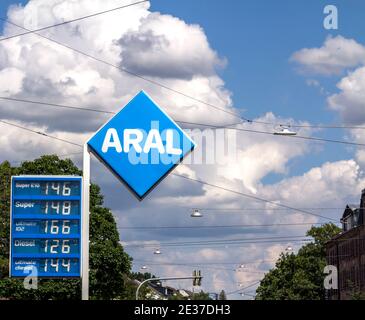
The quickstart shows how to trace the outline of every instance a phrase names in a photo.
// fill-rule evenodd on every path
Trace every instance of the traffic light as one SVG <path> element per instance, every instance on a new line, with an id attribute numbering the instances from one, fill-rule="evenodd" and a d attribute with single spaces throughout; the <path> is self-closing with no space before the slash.
<path id="1" fill-rule="evenodd" d="M 201 286 L 202 277 L 201 275 L 201 271 L 199 270 L 194 270 L 193 273 L 193 286 Z"/>

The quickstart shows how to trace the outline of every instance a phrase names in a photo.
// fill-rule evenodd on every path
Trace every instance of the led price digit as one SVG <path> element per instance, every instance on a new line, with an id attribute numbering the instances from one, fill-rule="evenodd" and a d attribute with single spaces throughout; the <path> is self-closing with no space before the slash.
<path id="1" fill-rule="evenodd" d="M 45 253 L 48 253 L 49 249 L 49 243 L 51 243 L 50 248 L 50 253 L 57 254 L 57 251 L 53 250 L 59 246 L 59 240 L 46 240 L 45 243 L 45 250 L 44 248 Z M 55 243 L 57 244 L 54 244 Z"/>
<path id="2" fill-rule="evenodd" d="M 52 210 L 55 210 L 56 214 L 59 214 L 60 208 L 60 203 L 58 202 L 52 202 L 51 207 Z"/>
<path id="3" fill-rule="evenodd" d="M 71 194 L 71 192 L 70 183 L 66 182 L 63 184 L 63 188 L 62 195 L 65 196 L 70 196 Z"/>
<path id="4" fill-rule="evenodd" d="M 59 272 L 59 259 L 46 259 L 45 264 L 44 271 L 47 272 L 49 271 L 47 270 L 53 268 L 55 272 Z M 50 265 L 49 263 L 50 260 Z"/>
<path id="5" fill-rule="evenodd" d="M 70 220 L 65 220 L 64 222 L 63 220 L 62 230 L 62 234 L 66 234 L 64 235 L 70 234 L 71 230 L 70 224 Z"/>
<path id="6" fill-rule="evenodd" d="M 59 234 L 60 228 L 59 224 L 59 220 L 51 220 L 51 221 L 46 221 L 44 230 L 45 234 L 49 234 L 48 233 L 56 235 Z M 71 233 L 71 227 L 70 225 L 71 221 L 69 220 L 64 220 L 62 223 L 61 234 L 67 235 Z M 49 227 L 49 222 L 50 222 L 50 226 Z"/>
<path id="7" fill-rule="evenodd" d="M 51 259 L 51 261 L 50 266 L 55 269 L 55 272 L 59 272 L 59 259 Z"/>
<path id="8" fill-rule="evenodd" d="M 51 220 L 51 225 L 49 229 L 49 221 L 46 221 L 45 224 L 45 231 L 46 235 L 50 231 L 51 234 L 58 234 L 59 232 L 58 220 Z"/>
<path id="9" fill-rule="evenodd" d="M 60 266 L 59 261 L 61 259 L 46 259 L 45 262 L 44 268 L 44 272 L 54 271 L 54 272 L 58 273 L 60 268 L 58 267 Z M 71 260 L 69 259 L 62 259 L 61 266 L 66 269 L 67 272 L 70 272 L 71 268 Z M 53 269 L 53 270 L 51 269 L 52 267 Z"/>
<path id="10" fill-rule="evenodd" d="M 51 183 L 46 183 L 45 188 L 45 195 L 49 195 L 51 189 L 52 194 L 67 196 L 69 196 L 71 195 L 71 191 L 70 182 L 64 182 L 63 184 L 59 182 L 53 182 L 50 184 Z"/>
<path id="11" fill-rule="evenodd" d="M 69 259 L 62 259 L 62 267 L 66 269 L 68 273 L 69 271 L 70 273 L 71 267 L 71 260 Z"/>
<path id="12" fill-rule="evenodd" d="M 44 212 L 47 216 L 50 211 L 51 213 L 54 212 L 58 215 L 61 212 L 62 215 L 70 215 L 72 206 L 71 205 L 71 201 L 66 201 L 62 202 L 58 201 L 54 201 L 50 202 L 50 206 L 48 200 L 45 204 L 44 208 Z M 49 206 L 51 209 L 51 211 L 49 210 Z"/>
<path id="13" fill-rule="evenodd" d="M 69 201 L 65 201 L 64 203 L 63 201 L 62 211 L 62 215 L 70 215 L 71 211 L 71 202 Z"/>
<path id="14" fill-rule="evenodd" d="M 53 240 L 53 244 L 50 247 L 50 253 L 53 254 L 57 254 L 58 252 L 57 248 L 59 247 L 59 240 Z"/>
<path id="15" fill-rule="evenodd" d="M 55 239 L 53 240 L 47 240 L 45 241 L 45 245 L 44 252 L 46 253 L 57 254 L 59 253 L 60 241 L 61 240 Z M 69 254 L 71 251 L 70 240 L 63 240 L 62 242 L 61 249 L 61 253 L 64 254 Z"/>
<path id="16" fill-rule="evenodd" d="M 62 246 L 61 250 L 62 254 L 69 254 L 71 250 L 71 248 L 69 244 L 70 240 L 64 240 L 62 244 Z"/>

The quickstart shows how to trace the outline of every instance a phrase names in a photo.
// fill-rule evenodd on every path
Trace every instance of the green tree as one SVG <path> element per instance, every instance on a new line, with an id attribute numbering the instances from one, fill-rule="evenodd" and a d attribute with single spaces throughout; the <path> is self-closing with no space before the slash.
<path id="1" fill-rule="evenodd" d="M 21 280 L 8 278 L 9 234 L 10 188 L 11 176 L 24 174 L 47 175 L 81 175 L 82 173 L 69 159 L 61 160 L 55 155 L 47 155 L 33 161 L 24 162 L 18 167 L 13 167 L 7 162 L 0 163 L 0 224 L 1 228 L 0 233 L 0 297 L 12 299 L 81 299 L 80 279 L 44 280 L 39 281 L 38 290 L 25 290 Z M 103 206 L 103 198 L 97 185 L 92 184 L 90 190 L 90 299 L 115 299 L 124 296 L 126 275 L 131 271 L 131 259 L 124 251 L 119 241 L 119 235 L 116 224 L 111 211 Z"/>
<path id="2" fill-rule="evenodd" d="M 202 290 L 199 292 L 190 294 L 190 296 L 186 296 L 181 294 L 182 293 L 177 292 L 169 297 L 168 300 L 211 300 L 210 296 L 209 298 L 209 293 L 207 293 Z"/>
<path id="3" fill-rule="evenodd" d="M 325 276 L 323 272 L 326 262 L 325 243 L 342 230 L 335 225 L 330 223 L 319 227 L 313 227 L 307 232 L 307 236 L 313 237 L 314 241 L 302 247 L 295 256 L 295 253 L 287 254 L 282 253 L 275 266 L 276 267 L 266 274 L 256 292 L 256 300 L 319 300 L 324 299 L 325 290 L 323 284 Z"/>
<path id="4" fill-rule="evenodd" d="M 213 300 L 209 297 L 209 293 L 207 293 L 202 290 L 201 291 L 197 293 L 193 293 L 192 298 L 192 300 Z"/>
<path id="5" fill-rule="evenodd" d="M 353 300 L 365 300 L 365 294 L 359 290 L 359 287 L 355 285 L 351 280 L 347 281 L 348 285 L 350 289 L 350 299 Z"/>
<path id="6" fill-rule="evenodd" d="M 149 272 L 142 273 L 140 272 L 132 272 L 130 276 L 131 279 L 133 279 L 137 280 L 141 282 L 148 279 L 155 278 L 157 277 Z"/>
<path id="7" fill-rule="evenodd" d="M 227 300 L 227 298 L 226 294 L 224 290 L 222 290 L 219 295 L 219 298 L 217 299 L 222 300 Z"/>

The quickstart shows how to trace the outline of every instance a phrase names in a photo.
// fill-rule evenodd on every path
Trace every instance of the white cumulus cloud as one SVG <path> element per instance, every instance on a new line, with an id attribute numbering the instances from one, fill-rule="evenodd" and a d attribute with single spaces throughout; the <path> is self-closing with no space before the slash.
<path id="1" fill-rule="evenodd" d="M 365 123 L 365 67 L 360 67 L 343 78 L 337 85 L 340 92 L 332 95 L 328 98 L 328 103 L 330 108 L 337 111 L 341 114 L 343 120 L 347 123 L 351 123 L 360 124 Z"/>
<path id="2" fill-rule="evenodd" d="M 365 63 L 365 47 L 354 40 L 345 38 L 341 36 L 334 37 L 328 37 L 321 48 L 304 48 L 296 52 L 292 55 L 291 60 L 297 63 L 306 71 L 313 73 L 326 75 L 339 74 L 345 69 L 358 66 Z"/>

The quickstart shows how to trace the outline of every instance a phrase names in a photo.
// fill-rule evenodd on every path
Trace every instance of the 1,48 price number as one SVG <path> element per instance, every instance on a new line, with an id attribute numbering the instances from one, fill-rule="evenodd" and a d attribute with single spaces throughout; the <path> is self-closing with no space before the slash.
<path id="1" fill-rule="evenodd" d="M 71 215 L 72 203 L 71 201 L 56 201 L 48 202 L 48 200 L 45 204 L 44 209 L 44 213 L 47 214 L 52 214 L 52 213 L 64 215 Z"/>

